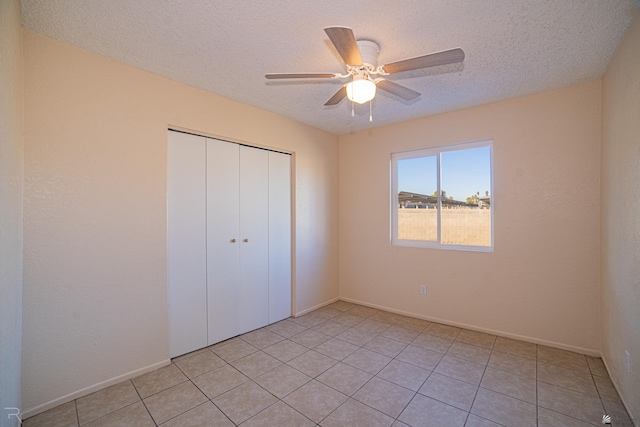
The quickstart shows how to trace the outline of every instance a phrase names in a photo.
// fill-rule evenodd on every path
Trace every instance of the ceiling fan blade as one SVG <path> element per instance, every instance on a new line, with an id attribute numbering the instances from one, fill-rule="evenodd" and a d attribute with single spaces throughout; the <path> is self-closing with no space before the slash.
<path id="1" fill-rule="evenodd" d="M 334 73 L 272 73 L 270 74 L 266 74 L 264 78 L 271 79 L 282 79 L 303 78 L 335 78 L 340 76 Z"/>
<path id="2" fill-rule="evenodd" d="M 351 28 L 345 27 L 328 27 L 324 29 L 329 38 L 342 58 L 346 65 L 361 66 L 363 63 L 359 48 Z"/>
<path id="3" fill-rule="evenodd" d="M 347 94 L 346 89 L 346 85 L 344 85 L 323 105 L 328 106 L 337 105 Z"/>
<path id="4" fill-rule="evenodd" d="M 376 85 L 379 88 L 390 93 L 400 97 L 406 100 L 412 100 L 420 96 L 421 94 L 408 88 L 388 80 L 384 79 L 377 82 Z"/>
<path id="5" fill-rule="evenodd" d="M 425 55 L 424 55 L 383 65 L 384 71 L 390 74 L 400 72 L 413 70 L 449 64 L 461 62 L 465 59 L 465 55 L 462 49 L 457 48 L 449 50 Z"/>

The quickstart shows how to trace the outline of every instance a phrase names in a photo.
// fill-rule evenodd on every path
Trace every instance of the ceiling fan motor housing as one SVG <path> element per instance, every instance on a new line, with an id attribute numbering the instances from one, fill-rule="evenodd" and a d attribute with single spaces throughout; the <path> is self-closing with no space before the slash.
<path id="1" fill-rule="evenodd" d="M 379 51 L 379 45 L 373 41 L 365 40 L 358 40 L 357 43 L 362 59 L 364 65 L 375 69 L 377 66 Z"/>

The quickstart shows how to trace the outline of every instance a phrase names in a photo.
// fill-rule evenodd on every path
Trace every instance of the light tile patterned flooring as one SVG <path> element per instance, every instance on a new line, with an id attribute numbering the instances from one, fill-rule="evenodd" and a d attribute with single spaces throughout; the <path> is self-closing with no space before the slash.
<path id="1" fill-rule="evenodd" d="M 601 359 L 548 347 L 439 324 L 339 301 L 300 317 L 288 319 L 198 351 L 174 359 L 170 365 L 70 402 L 26 420 L 24 426 L 233 426 L 448 426 L 486 427 L 491 426 L 601 426 L 603 413 L 611 415 L 614 426 L 633 426 L 608 376 Z"/>

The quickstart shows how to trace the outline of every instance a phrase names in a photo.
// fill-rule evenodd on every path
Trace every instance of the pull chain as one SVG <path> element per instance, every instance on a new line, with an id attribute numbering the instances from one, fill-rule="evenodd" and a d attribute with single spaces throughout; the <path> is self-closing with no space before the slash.
<path id="1" fill-rule="evenodd" d="M 372 101 L 369 101 L 370 107 L 370 111 L 369 122 L 371 122 L 373 121 L 372 114 Z M 352 108 L 351 109 L 351 116 L 354 117 L 355 117 L 354 106 L 355 104 L 352 100 L 351 104 Z"/>

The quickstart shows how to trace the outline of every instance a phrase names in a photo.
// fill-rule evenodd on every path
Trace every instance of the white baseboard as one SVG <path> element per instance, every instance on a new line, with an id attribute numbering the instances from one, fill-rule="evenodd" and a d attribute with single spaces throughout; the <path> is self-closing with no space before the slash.
<path id="1" fill-rule="evenodd" d="M 168 365 L 171 363 L 170 358 L 115 377 L 81 389 L 31 408 L 25 410 L 20 413 L 22 420 L 26 419 L 63 404 L 85 396 L 102 389 L 129 379 L 134 378 L 143 374 Z"/>
<path id="2" fill-rule="evenodd" d="M 295 313 L 293 317 L 299 317 L 305 314 L 318 309 L 335 302 L 339 300 L 340 300 L 339 296 L 334 298 L 327 301 L 312 307 L 299 312 Z"/>
<path id="3" fill-rule="evenodd" d="M 601 353 L 594 349 L 589 349 L 565 344 L 526 336 L 501 331 L 458 322 L 454 322 L 430 316 L 427 316 L 409 312 L 402 310 L 398 310 L 361 301 L 355 299 L 340 297 L 339 299 L 344 301 L 353 303 L 394 313 L 439 323 L 458 327 L 499 336 L 547 346 L 561 349 L 597 357 L 601 357 Z"/>
<path id="4" fill-rule="evenodd" d="M 618 394 L 627 413 L 631 419 L 633 426 L 638 427 L 638 420 L 635 420 L 632 413 L 629 408 L 631 407 L 620 392 L 620 389 L 617 384 L 617 381 L 612 377 L 607 360 L 602 356 L 602 360 L 608 375 L 615 389 Z"/>

